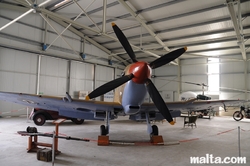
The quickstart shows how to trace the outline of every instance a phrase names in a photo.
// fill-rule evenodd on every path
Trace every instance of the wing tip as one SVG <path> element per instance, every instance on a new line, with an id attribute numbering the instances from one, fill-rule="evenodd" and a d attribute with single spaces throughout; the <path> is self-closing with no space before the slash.
<path id="1" fill-rule="evenodd" d="M 185 46 L 184 48 L 185 52 L 187 50 L 187 46 Z"/>
<path id="2" fill-rule="evenodd" d="M 85 100 L 90 100 L 89 96 L 87 95 L 85 98 Z"/>
<path id="3" fill-rule="evenodd" d="M 113 22 L 110 24 L 113 26 L 117 25 Z"/>

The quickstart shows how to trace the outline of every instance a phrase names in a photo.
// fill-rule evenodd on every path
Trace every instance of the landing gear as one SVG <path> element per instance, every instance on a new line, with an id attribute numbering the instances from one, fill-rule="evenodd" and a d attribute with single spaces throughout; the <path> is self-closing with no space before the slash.
<path id="1" fill-rule="evenodd" d="M 101 136 L 105 136 L 109 134 L 109 126 L 110 116 L 110 112 L 106 112 L 106 118 L 105 119 L 106 123 L 106 127 L 105 125 L 101 125 L 100 128 L 100 134 Z"/>
<path id="2" fill-rule="evenodd" d="M 106 134 L 106 129 L 104 125 L 101 125 L 100 128 L 100 135 L 105 136 Z"/>
<path id="3" fill-rule="evenodd" d="M 155 125 L 153 125 L 151 126 L 149 118 L 149 114 L 148 113 L 144 113 L 146 114 L 147 130 L 151 138 L 153 136 L 158 136 L 159 132 L 158 127 Z"/>
<path id="4" fill-rule="evenodd" d="M 147 129 L 148 133 L 150 136 L 150 142 L 153 144 L 158 145 L 162 145 L 164 144 L 163 139 L 161 135 L 159 135 L 159 131 L 157 126 L 155 125 L 153 125 L 151 126 L 149 118 L 149 114 L 147 113 L 145 113 L 146 115 Z"/>
<path id="5" fill-rule="evenodd" d="M 101 125 L 100 128 L 100 135 L 98 136 L 98 140 L 97 144 L 100 146 L 108 146 L 110 142 L 109 141 L 109 136 L 107 136 L 109 133 L 109 126 L 110 116 L 111 112 L 106 111 L 106 118 L 105 116 L 106 127 L 105 125 Z"/>
<path id="6" fill-rule="evenodd" d="M 155 125 L 152 126 L 152 131 L 151 135 L 158 136 L 159 132 L 158 129 L 159 128 Z"/>

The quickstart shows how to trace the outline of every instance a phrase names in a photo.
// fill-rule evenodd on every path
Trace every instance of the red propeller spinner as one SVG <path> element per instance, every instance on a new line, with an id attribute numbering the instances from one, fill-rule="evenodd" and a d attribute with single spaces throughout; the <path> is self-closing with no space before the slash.
<path id="1" fill-rule="evenodd" d="M 140 84 L 145 83 L 145 81 L 149 78 L 151 78 L 151 74 L 152 72 L 151 67 L 147 64 L 149 63 L 143 62 L 136 62 L 132 64 L 129 69 L 129 73 L 132 73 L 134 77 L 132 79 L 133 82 Z"/>

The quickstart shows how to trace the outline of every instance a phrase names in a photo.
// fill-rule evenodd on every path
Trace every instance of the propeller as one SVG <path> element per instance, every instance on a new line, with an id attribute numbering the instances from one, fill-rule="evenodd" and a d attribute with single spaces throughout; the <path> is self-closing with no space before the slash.
<path id="1" fill-rule="evenodd" d="M 187 49 L 187 47 L 183 47 L 185 48 L 181 48 L 173 51 L 157 59 L 149 64 L 152 69 L 154 69 L 162 66 L 172 61 L 182 55 Z"/>
<path id="2" fill-rule="evenodd" d="M 147 79 L 146 84 L 147 89 L 149 94 L 155 105 L 160 112 L 167 121 L 172 125 L 174 125 L 175 122 L 173 120 L 169 110 L 161 96 L 153 83 L 150 79 Z"/>
<path id="3" fill-rule="evenodd" d="M 136 57 L 133 50 L 132 49 L 132 48 L 127 39 L 123 33 L 118 26 L 114 23 L 112 23 L 112 26 L 115 33 L 120 42 L 129 56 L 133 62 L 137 62 Z"/>
<path id="4" fill-rule="evenodd" d="M 130 80 L 135 76 L 132 74 L 129 75 L 126 75 L 111 81 L 105 84 L 104 84 L 93 91 L 87 96 L 86 97 L 87 100 L 90 99 L 97 97 L 106 93 L 116 88 Z"/>
<path id="5" fill-rule="evenodd" d="M 153 101 L 155 105 L 164 118 L 171 124 L 173 125 L 175 123 L 172 118 L 171 114 L 160 94 L 153 83 L 149 78 L 145 77 L 146 72 L 150 73 L 152 68 L 153 69 L 154 69 L 166 64 L 177 58 L 184 53 L 187 49 L 187 47 L 181 48 L 171 52 L 157 59 L 149 64 L 148 64 L 144 62 L 138 62 L 135 55 L 133 50 L 124 34 L 123 33 L 118 26 L 114 23 L 112 23 L 112 26 L 115 33 L 118 39 L 135 65 L 135 67 L 131 74 L 123 76 L 107 83 L 101 86 L 90 93 L 86 98 L 87 100 L 90 99 L 97 97 L 106 93 L 114 89 L 132 79 L 134 80 L 135 79 L 140 78 L 140 80 L 143 80 L 142 83 L 145 83 L 146 86 L 149 94 Z M 142 63 L 142 67 L 136 66 Z"/>

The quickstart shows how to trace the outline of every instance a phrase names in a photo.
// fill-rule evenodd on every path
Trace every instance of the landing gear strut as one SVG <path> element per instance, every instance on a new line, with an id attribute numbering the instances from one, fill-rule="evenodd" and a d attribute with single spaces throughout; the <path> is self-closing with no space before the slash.
<path id="1" fill-rule="evenodd" d="M 158 127 L 155 125 L 153 125 L 151 126 L 149 118 L 149 114 L 147 112 L 146 114 L 146 118 L 147 126 L 147 130 L 150 135 L 150 139 L 152 136 L 158 136 L 159 132 Z"/>
<path id="2" fill-rule="evenodd" d="M 110 112 L 107 111 L 106 114 L 105 123 L 106 121 L 106 127 L 105 125 L 101 125 L 100 128 L 100 135 L 105 136 L 109 134 L 109 126 L 110 116 Z"/>
<path id="3" fill-rule="evenodd" d="M 156 145 L 163 144 L 164 144 L 163 139 L 161 135 L 159 135 L 159 131 L 157 126 L 155 125 L 153 125 L 151 126 L 149 118 L 149 114 L 147 113 L 146 113 L 147 129 L 148 132 L 150 136 L 150 140 L 152 144 L 158 144 Z"/>

